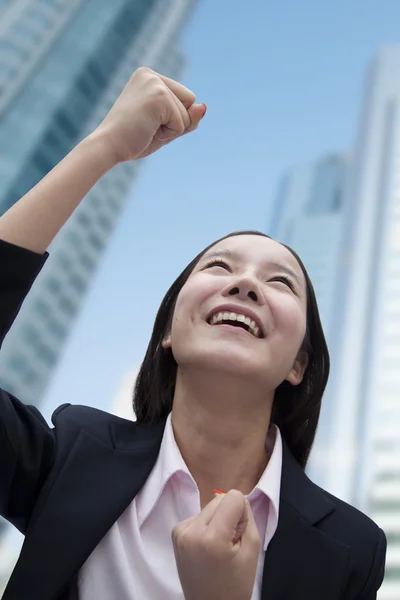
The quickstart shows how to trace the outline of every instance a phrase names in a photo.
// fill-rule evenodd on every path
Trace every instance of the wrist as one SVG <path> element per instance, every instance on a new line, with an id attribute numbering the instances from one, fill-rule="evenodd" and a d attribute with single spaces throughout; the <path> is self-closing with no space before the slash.
<path id="1" fill-rule="evenodd" d="M 81 144 L 89 154 L 95 158 L 97 164 L 105 174 L 120 162 L 106 132 L 100 129 L 96 129 L 85 138 L 82 140 Z"/>

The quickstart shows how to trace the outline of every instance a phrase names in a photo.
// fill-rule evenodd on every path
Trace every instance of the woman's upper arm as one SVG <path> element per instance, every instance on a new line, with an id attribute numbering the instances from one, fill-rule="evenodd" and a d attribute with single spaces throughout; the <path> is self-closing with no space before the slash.
<path id="1" fill-rule="evenodd" d="M 359 595 L 357 595 L 356 600 L 376 600 L 378 591 L 381 586 L 384 577 L 386 556 L 387 541 L 384 533 L 380 528 L 372 565 L 368 566 L 367 576 L 366 581 Z"/>
<path id="2" fill-rule="evenodd" d="M 55 439 L 54 430 L 50 428 L 45 420 L 36 408 L 25 405 L 12 395 L 0 388 L 0 514 L 23 533 L 25 532 L 38 496 L 45 480 L 54 462 L 55 452 Z"/>
<path id="3" fill-rule="evenodd" d="M 24 533 L 29 522 L 31 514 L 44 481 L 54 461 L 55 447 L 54 431 L 47 424 L 36 408 L 27 406 L 12 395 L 0 388 L 0 514 Z M 38 274 L 49 257 L 48 252 L 38 254 L 0 239 L 0 347 L 16 318 Z"/>

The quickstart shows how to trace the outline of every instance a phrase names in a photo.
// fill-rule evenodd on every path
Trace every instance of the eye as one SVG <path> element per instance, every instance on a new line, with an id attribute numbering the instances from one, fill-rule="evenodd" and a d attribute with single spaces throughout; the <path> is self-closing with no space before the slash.
<path id="1" fill-rule="evenodd" d="M 218 266 L 230 272 L 231 270 L 229 266 L 225 261 L 218 258 L 214 258 L 207 262 L 205 268 L 209 268 L 211 267 Z"/>
<path id="2" fill-rule="evenodd" d="M 272 281 L 278 281 L 282 282 L 287 286 L 294 292 L 295 292 L 295 285 L 294 283 L 289 277 L 285 276 L 279 276 L 269 280 Z"/>

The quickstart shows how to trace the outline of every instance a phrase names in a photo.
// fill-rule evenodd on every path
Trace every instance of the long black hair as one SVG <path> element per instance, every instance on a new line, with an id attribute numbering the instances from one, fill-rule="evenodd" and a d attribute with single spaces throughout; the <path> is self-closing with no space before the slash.
<path id="1" fill-rule="evenodd" d="M 304 265 L 295 251 L 283 244 L 294 256 L 302 269 L 306 281 L 307 303 L 306 332 L 301 348 L 308 353 L 308 363 L 302 382 L 295 387 L 285 380 L 276 388 L 270 421 L 276 424 L 298 463 L 305 469 L 315 436 L 321 407 L 322 398 L 328 379 L 330 362 L 328 350 L 320 319 L 315 293 L 311 282 Z M 227 235 L 212 243 L 194 258 L 170 287 L 162 301 L 156 317 L 150 341 L 135 384 L 133 406 L 138 423 L 152 423 L 166 418 L 172 409 L 177 369 L 177 364 L 171 351 L 163 348 L 162 342 L 167 336 L 170 330 L 177 298 L 180 291 L 200 259 L 207 251 L 222 240 L 239 235 L 259 235 L 271 239 L 269 235 L 256 231 L 239 231 Z"/>

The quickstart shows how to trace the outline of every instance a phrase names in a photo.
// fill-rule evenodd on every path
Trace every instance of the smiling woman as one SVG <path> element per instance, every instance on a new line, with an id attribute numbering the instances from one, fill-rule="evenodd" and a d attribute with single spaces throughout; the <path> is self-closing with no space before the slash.
<path id="1" fill-rule="evenodd" d="M 179 350 L 179 341 L 172 347 L 172 337 L 174 330 L 186 343 L 190 343 L 191 323 L 196 323 L 196 315 L 186 323 L 181 308 L 191 289 L 197 304 L 204 300 L 197 316 L 206 321 L 215 314 L 218 322 L 228 321 L 227 313 L 235 312 L 239 315 L 248 315 L 258 328 L 257 335 L 265 339 L 264 346 L 256 345 L 257 363 L 253 371 L 248 366 L 249 388 L 247 395 L 253 399 L 258 367 L 261 379 L 262 406 L 268 416 L 273 410 L 273 420 L 284 434 L 285 439 L 301 467 L 305 468 L 315 435 L 322 398 L 329 374 L 329 355 L 321 324 L 313 286 L 299 256 L 291 249 L 256 231 L 244 231 L 230 234 L 213 243 L 196 256 L 171 286 L 162 302 L 156 317 L 152 335 L 136 384 L 134 399 L 134 408 L 138 422 L 148 423 L 167 416 L 171 410 L 177 381 L 177 361 L 174 356 Z M 216 339 L 210 346 L 211 338 L 206 338 L 207 330 L 196 331 L 195 340 L 206 361 L 205 368 L 212 368 L 224 361 L 224 370 L 231 369 L 238 377 L 246 376 L 245 367 L 250 349 L 239 340 L 238 349 L 234 345 L 234 338 L 224 337 L 237 334 L 228 328 L 226 333 L 220 330 L 215 332 L 223 342 L 230 339 L 230 350 L 239 352 L 236 364 L 228 362 Z M 300 368 L 301 377 L 294 385 L 292 368 Z M 273 391 L 272 398 L 266 399 L 265 390 Z M 178 326 L 173 327 L 174 313 Z M 249 410 L 249 399 L 244 406 Z M 288 273 L 291 279 L 285 280 Z M 183 356 L 180 365 L 186 360 Z"/>
<path id="2" fill-rule="evenodd" d="M 312 284 L 297 253 L 257 231 L 231 233 L 210 245 L 190 263 L 168 290 L 157 314 L 150 342 L 137 379 L 133 401 L 138 421 L 125 420 L 92 408 L 71 404 L 61 405 L 52 416 L 52 429 L 34 407 L 27 406 L 6 390 L 0 390 L 0 513 L 26 536 L 23 549 L 2 600 L 111 600 L 164 599 L 209 600 L 373 600 L 384 576 L 386 535 L 365 515 L 313 484 L 304 473 L 314 438 L 329 370 L 329 358 Z M 206 111 L 189 89 L 146 68 L 135 72 L 105 120 L 26 195 L 0 218 L 0 342 L 4 339 L 39 272 L 49 257 L 47 247 L 92 186 L 117 163 L 147 156 L 178 137 L 195 130 Z"/>

